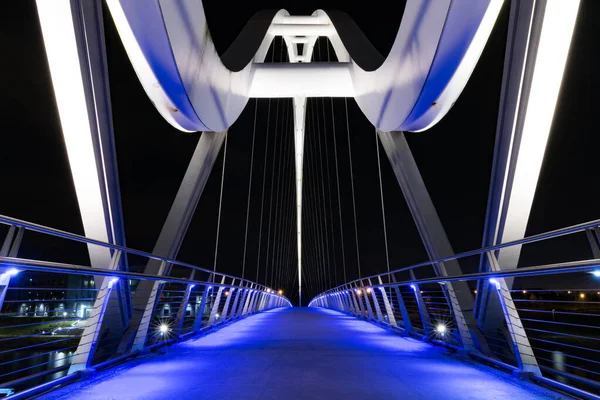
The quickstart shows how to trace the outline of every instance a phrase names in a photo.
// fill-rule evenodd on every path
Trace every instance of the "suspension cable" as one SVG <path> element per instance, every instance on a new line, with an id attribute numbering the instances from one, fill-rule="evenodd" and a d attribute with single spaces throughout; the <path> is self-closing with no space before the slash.
<path id="1" fill-rule="evenodd" d="M 338 285 L 337 272 L 336 249 L 334 232 L 333 211 L 331 189 L 331 179 L 329 163 L 329 149 L 327 137 L 325 103 L 325 99 L 321 98 L 322 105 L 324 132 L 324 142 L 325 156 L 323 159 L 325 160 L 327 183 L 328 195 L 329 211 L 328 213 L 330 222 L 331 230 L 332 257 L 334 276 L 334 283 L 332 287 Z M 326 37 L 325 41 L 327 52 L 327 62 L 330 62 L 329 45 L 329 41 Z M 336 125 L 333 121 L 335 117 L 333 113 L 331 115 L 333 128 Z M 321 58 L 320 42 L 319 44 L 318 50 L 319 52 L 319 58 Z"/>
<path id="2" fill-rule="evenodd" d="M 317 145 L 311 140 L 312 148 L 311 153 L 312 157 L 311 158 L 314 162 L 314 171 L 313 190 L 314 196 L 313 200 L 314 204 L 314 211 L 316 236 L 319 250 L 320 250 L 321 264 L 322 268 L 320 270 L 322 277 L 321 283 L 323 292 L 326 285 L 326 270 L 325 251 L 320 221 L 320 209 L 317 201 L 317 197 L 319 193 L 318 189 L 316 187 L 319 179 L 317 165 L 318 161 L 316 160 L 317 156 L 316 151 Z M 318 114 L 315 110 L 314 104 L 316 103 L 316 99 L 312 99 L 311 106 L 313 113 L 312 123 L 313 129 L 312 135 L 316 140 L 319 133 L 319 129 L 317 124 L 315 121 L 315 116 L 318 122 Z"/>
<path id="3" fill-rule="evenodd" d="M 337 195 L 338 205 L 338 210 L 340 229 L 341 247 L 343 274 L 344 283 L 347 283 L 346 270 L 345 252 L 344 243 L 343 227 L 342 216 L 342 209 L 340 192 L 339 175 L 339 170 L 337 152 L 337 144 L 336 135 L 334 107 L 334 103 L 333 98 L 330 98 L 332 115 L 332 126 L 333 134 L 334 154 L 335 165 L 336 181 Z M 329 52 L 329 42 L 327 42 L 327 54 L 328 60 L 330 59 Z"/>
<path id="4" fill-rule="evenodd" d="M 385 207 L 384 202 L 383 191 L 380 156 L 379 143 L 378 137 L 377 130 L 375 127 L 375 140 L 377 160 L 378 169 L 378 173 L 380 193 L 381 205 L 382 217 L 383 225 L 384 239 L 387 271 L 389 274 L 390 270 L 389 255 L 386 221 Z"/>
<path id="5" fill-rule="evenodd" d="M 255 282 L 258 283 L 259 281 L 260 262 L 261 254 L 262 228 L 263 222 L 264 200 L 265 187 L 266 179 L 266 173 L 268 152 L 269 132 L 270 121 L 271 107 L 271 100 L 269 97 L 268 102 L 267 120 L 266 129 L 265 152 L 263 167 L 263 178 L 262 183 L 261 202 L 261 206 L 259 228 L 259 236 L 257 250 L 258 248 L 257 260 L 256 277 Z M 274 60 L 275 45 L 273 42 L 273 50 L 271 56 L 271 62 L 275 61 Z"/>
<path id="6" fill-rule="evenodd" d="M 269 218 L 267 236 L 267 249 L 266 253 L 265 274 L 265 285 L 268 285 L 269 280 L 272 284 L 272 270 L 273 266 L 271 266 L 271 276 L 268 278 L 269 266 L 269 258 L 271 242 L 271 228 L 272 222 L 273 200 L 273 189 L 275 169 L 275 162 L 277 145 L 277 141 L 281 134 L 277 133 L 279 121 L 279 107 L 280 99 L 276 99 L 276 104 L 275 134 L 273 149 L 273 154 L 271 170 L 270 192 L 269 213 Z M 282 60 L 283 44 L 283 38 L 281 38 L 280 45 L 280 57 L 279 62 L 283 61 Z"/>
<path id="7" fill-rule="evenodd" d="M 357 256 L 357 261 L 358 275 L 359 279 L 362 277 L 360 265 L 360 256 L 358 234 L 356 213 L 355 194 L 353 174 L 352 157 L 350 135 L 349 123 L 347 102 L 347 98 L 344 98 L 345 108 L 345 112 L 347 132 L 348 146 L 349 160 L 350 174 L 352 197 L 353 211 L 355 231 L 356 250 Z"/>
<path id="8" fill-rule="evenodd" d="M 249 181 L 248 188 L 246 217 L 245 228 L 244 244 L 243 259 L 241 279 L 245 279 L 245 275 L 246 257 L 247 249 L 249 219 L 251 197 L 252 181 L 254 158 L 255 143 L 256 129 L 256 125 L 258 105 L 258 99 L 255 99 L 255 106 L 254 115 L 253 130 L 251 150 L 251 155 L 249 177 Z"/>
<path id="9" fill-rule="evenodd" d="M 224 151 L 222 167 L 221 179 L 219 200 L 218 213 L 217 227 L 214 257 L 213 271 L 216 272 L 217 267 L 218 251 L 220 231 L 221 214 L 222 208 L 222 204 L 224 181 L 224 177 L 226 164 L 226 160 L 228 139 L 228 132 L 226 132 L 225 135 Z"/>

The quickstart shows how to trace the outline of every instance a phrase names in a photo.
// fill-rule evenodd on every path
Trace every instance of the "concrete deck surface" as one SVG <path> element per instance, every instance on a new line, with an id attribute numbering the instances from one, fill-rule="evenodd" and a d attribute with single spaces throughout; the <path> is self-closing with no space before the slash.
<path id="1" fill-rule="evenodd" d="M 449 355 L 447 350 L 409 338 L 405 338 L 371 324 L 334 311 L 312 308 L 290 308 L 273 310 L 249 317 L 202 337 L 169 347 L 164 354 L 154 354 L 98 374 L 94 379 L 70 385 L 40 397 L 53 400 L 166 399 L 186 400 L 191 399 L 271 399 L 276 400 L 299 399 L 471 399 L 561 399 L 565 397 L 529 382 L 523 382 L 503 372 Z"/>

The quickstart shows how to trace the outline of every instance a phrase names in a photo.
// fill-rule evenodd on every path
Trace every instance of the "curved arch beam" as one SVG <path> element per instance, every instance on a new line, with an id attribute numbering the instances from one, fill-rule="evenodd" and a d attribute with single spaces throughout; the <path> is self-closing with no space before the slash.
<path id="1" fill-rule="evenodd" d="M 262 41 L 251 62 L 236 72 L 227 68 L 216 51 L 207 26 L 202 0 L 149 0 L 142 9 L 136 0 L 107 0 L 116 25 L 133 65 L 147 93 L 165 119 L 178 129 L 191 131 L 198 130 L 224 131 L 236 120 L 245 106 L 254 77 L 255 63 L 262 63 L 275 34 L 297 30 L 307 38 L 306 53 L 309 58 L 317 36 L 322 34 L 330 38 L 339 62 L 350 62 L 350 72 L 355 98 L 364 114 L 380 130 L 423 131 L 434 125 L 448 112 L 464 88 L 486 43 L 504 0 L 409 0 L 406 5 L 398 33 L 391 51 L 381 66 L 371 71 L 364 69 L 349 56 L 347 49 L 367 46 L 368 40 L 355 29 L 346 29 L 353 25 L 344 13 L 332 12 L 333 20 L 321 9 L 309 17 L 292 17 L 284 10 L 260 13 L 254 26 L 264 32 Z M 255 48 L 258 34 L 253 32 L 254 39 L 251 48 Z M 227 51 L 223 57 L 229 61 L 233 56 Z M 239 47 L 237 38 L 231 50 Z M 241 62 L 234 66 L 228 62 L 231 67 L 240 68 Z M 266 21 L 273 16 L 268 29 Z M 365 52 L 373 52 L 374 48 L 366 48 Z"/>

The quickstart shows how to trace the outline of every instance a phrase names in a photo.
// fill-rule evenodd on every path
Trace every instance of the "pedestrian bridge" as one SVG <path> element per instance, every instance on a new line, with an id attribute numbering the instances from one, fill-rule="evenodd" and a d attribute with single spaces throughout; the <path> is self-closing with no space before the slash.
<path id="1" fill-rule="evenodd" d="M 382 56 L 352 20 L 341 12 L 316 10 L 310 15 L 290 15 L 286 10 L 257 12 L 225 54 L 217 54 L 201 1 L 153 1 L 145 8 L 136 0 L 106 0 L 115 29 L 143 89 L 161 117 L 180 132 L 201 132 L 168 213 L 151 208 L 153 216 L 167 215 L 150 253 L 127 247 L 104 31 L 103 3 L 99 0 L 36 0 L 36 4 L 83 236 L 0 215 L 0 386 L 0 394 L 12 400 L 36 397 L 51 399 L 339 399 L 399 398 L 414 399 L 521 399 L 574 397 L 599 400 L 600 386 L 600 219 L 526 238 L 526 231 L 579 8 L 579 0 L 527 2 L 436 0 L 408 0 L 390 54 Z M 455 104 L 475 67 L 503 7 L 511 7 L 507 22 L 506 55 L 482 248 L 456 255 L 404 132 L 421 132 L 437 124 Z M 373 127 L 379 196 L 367 209 L 370 220 L 381 217 L 384 263 L 361 256 L 352 156 L 353 114 L 346 99 L 350 98 Z M 429 261 L 399 268 L 389 255 L 391 246 L 412 247 L 388 236 L 380 148 L 388 159 Z M 245 213 L 243 235 L 221 234 L 225 186 L 239 186 L 226 176 L 228 141 L 250 136 L 229 134 L 245 109 L 253 112 L 252 139 L 243 146 L 249 153 L 248 178 L 234 204 Z M 181 261 L 181 248 L 216 160 L 221 160 L 214 249 L 208 268 Z M 128 222 L 142 234 L 150 217 Z M 238 249 L 240 257 L 224 261 L 220 254 Z M 519 260 L 524 246 L 539 258 Z M 440 169 L 446 166 L 432 156 L 426 159 Z M 238 170 L 246 168 L 233 146 Z M 207 253 L 194 242 L 196 254 Z M 201 220 L 203 233 L 210 224 Z"/>
<path id="2" fill-rule="evenodd" d="M 362 399 L 375 398 L 398 399 L 438 399 L 442 398 L 465 399 L 555 399 L 563 397 L 549 390 L 456 355 L 449 351 L 413 338 L 403 337 L 392 331 L 335 311 L 318 308 L 279 308 L 252 316 L 201 337 L 168 347 L 160 354 L 151 354 L 97 375 L 92 379 L 60 389 L 40 398 L 57 400 L 68 399 L 94 400 L 109 399 L 217 399 L 225 397 L 239 399 Z"/>

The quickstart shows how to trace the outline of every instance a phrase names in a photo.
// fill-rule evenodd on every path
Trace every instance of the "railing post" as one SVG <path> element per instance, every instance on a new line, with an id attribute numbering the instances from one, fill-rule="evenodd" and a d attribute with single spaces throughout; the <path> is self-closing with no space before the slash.
<path id="1" fill-rule="evenodd" d="M 514 353 L 521 373 L 539 375 L 540 377 L 541 373 L 538 364 L 532 349 L 526 332 L 523 326 L 518 312 L 516 308 L 507 284 L 503 278 L 494 278 L 489 281 L 495 288 L 498 295 L 499 302 L 501 306 L 512 343 Z M 496 256 L 491 252 L 486 252 L 491 271 L 500 271 Z"/>
<path id="2" fill-rule="evenodd" d="M 397 326 L 397 324 L 394 313 L 387 295 L 386 288 L 384 287 L 379 287 L 382 296 L 388 319 L 388 323 L 392 326 Z M 378 276 L 378 280 L 380 285 L 384 285 L 383 284 L 381 277 L 382 276 Z"/>
<path id="3" fill-rule="evenodd" d="M 69 374 L 90 368 L 97 347 L 99 335 L 112 289 L 114 284 L 118 282 L 118 278 L 107 278 L 103 279 L 100 287 L 97 292 L 95 303 L 91 310 L 91 315 L 86 321 L 86 326 L 80 340 L 80 342 L 74 355 L 69 370 Z M 122 251 L 118 250 L 113 255 L 108 270 L 113 271 L 118 270 Z"/>
<path id="4" fill-rule="evenodd" d="M 407 310 L 399 287 L 395 284 L 394 288 L 397 298 L 398 305 L 400 309 L 402 316 L 403 321 L 404 329 L 409 335 L 414 332 L 411 320 Z M 391 277 L 393 283 L 397 283 L 395 277 L 392 273 Z"/>
<path id="5" fill-rule="evenodd" d="M 379 322 L 385 324 L 379 303 L 378 302 L 376 294 L 376 288 L 373 287 L 370 279 L 371 278 L 367 279 L 369 287 L 368 287 L 372 298 L 376 313 Z"/>
<path id="6" fill-rule="evenodd" d="M 359 312 L 359 316 L 362 318 L 365 318 L 365 312 L 363 304 L 361 299 L 362 293 L 362 289 L 359 289 L 357 284 L 355 283 L 354 285 L 355 287 L 351 289 L 357 306 L 357 312 Z"/>
<path id="7" fill-rule="evenodd" d="M 231 298 L 233 297 L 233 293 L 235 292 L 235 288 L 234 283 L 235 285 L 235 279 L 233 279 L 231 285 L 228 290 L 224 291 L 227 298 L 221 314 L 222 314 L 222 320 L 223 322 L 227 320 L 227 315 L 229 311 L 229 307 L 231 302 Z"/>
<path id="8" fill-rule="evenodd" d="M 255 294 L 256 293 L 256 289 L 254 289 L 255 284 L 251 284 L 250 289 L 249 288 L 245 297 L 245 301 L 244 301 L 242 310 L 240 315 L 242 316 L 246 315 L 251 300 Z"/>
<path id="9" fill-rule="evenodd" d="M 235 294 L 235 295 L 233 303 L 231 309 L 230 309 L 228 318 L 231 319 L 236 317 L 236 313 L 240 298 L 243 295 L 244 287 L 241 286 L 242 282 L 240 282 L 240 286 L 234 290 Z"/>
<path id="10" fill-rule="evenodd" d="M 0 250 L 0 256 L 16 257 L 23 237 L 24 231 L 21 227 L 17 228 L 13 225 L 11 225 Z M 10 280 L 16 271 L 11 271 L 7 268 L 0 268 L 0 312 L 2 309 L 4 300 L 8 291 Z M 14 235 L 16 230 L 16 236 Z"/>
<path id="11" fill-rule="evenodd" d="M 464 351 L 476 351 L 469 327 L 462 308 L 461 308 L 455 291 L 455 287 L 459 287 L 465 289 L 466 285 L 458 286 L 444 283 L 440 283 L 440 288 L 444 294 L 449 304 L 450 309 L 454 317 L 459 335 L 462 345 Z M 488 347 L 483 339 L 481 345 Z M 443 267 L 439 270 L 445 270 Z"/>
<path id="12" fill-rule="evenodd" d="M 414 292 L 424 331 L 424 340 L 430 340 L 433 336 L 433 327 L 424 301 L 422 297 L 420 289 L 418 284 L 411 284 L 410 286 Z M 411 274 L 413 279 L 415 275 Z"/>
<path id="13" fill-rule="evenodd" d="M 138 325 L 132 347 L 132 351 L 140 351 L 144 349 L 153 313 L 161 287 L 164 283 L 161 281 L 154 281 L 149 285 L 143 285 L 141 280 L 133 300 L 134 310 L 134 314 L 141 314 L 141 318 Z M 162 275 L 167 267 L 167 262 L 162 260 L 159 268 L 158 275 Z M 149 289 L 149 293 L 138 296 L 137 291 Z"/>
<path id="14" fill-rule="evenodd" d="M 360 281 L 363 288 L 363 298 L 366 305 L 366 307 L 368 311 L 367 319 L 372 320 L 376 319 L 375 318 L 371 305 L 369 301 L 369 295 L 372 291 L 370 287 L 369 286 L 365 286 L 362 280 Z"/>
<path id="15" fill-rule="evenodd" d="M 197 310 L 196 313 L 193 325 L 193 332 L 198 332 L 202 327 L 202 323 L 204 312 L 209 294 L 209 293 L 212 288 L 213 287 L 207 284 L 204 288 L 200 305 Z"/>
<path id="16" fill-rule="evenodd" d="M 180 304 L 173 326 L 173 330 L 178 337 L 181 333 L 189 300 L 192 289 L 195 287 L 195 284 L 187 284 L 183 295 Z M 192 270 L 190 277 L 190 280 L 193 280 L 195 275 L 195 270 Z"/>
<path id="17" fill-rule="evenodd" d="M 252 288 L 254 284 L 252 282 L 250 285 L 245 287 L 242 292 L 241 297 L 236 310 L 235 313 L 235 317 L 237 318 L 243 315 L 243 311 L 245 306 L 247 297 L 248 297 L 251 292 L 251 288 Z"/>
<path id="18" fill-rule="evenodd" d="M 224 289 L 224 286 L 220 286 L 219 286 L 215 300 L 212 307 L 211 312 L 208 323 L 208 326 L 211 326 L 215 324 L 217 318 L 218 309 L 220 305 L 220 301 L 222 293 Z M 225 284 L 225 276 L 223 276 L 221 280 L 221 285 Z"/>

